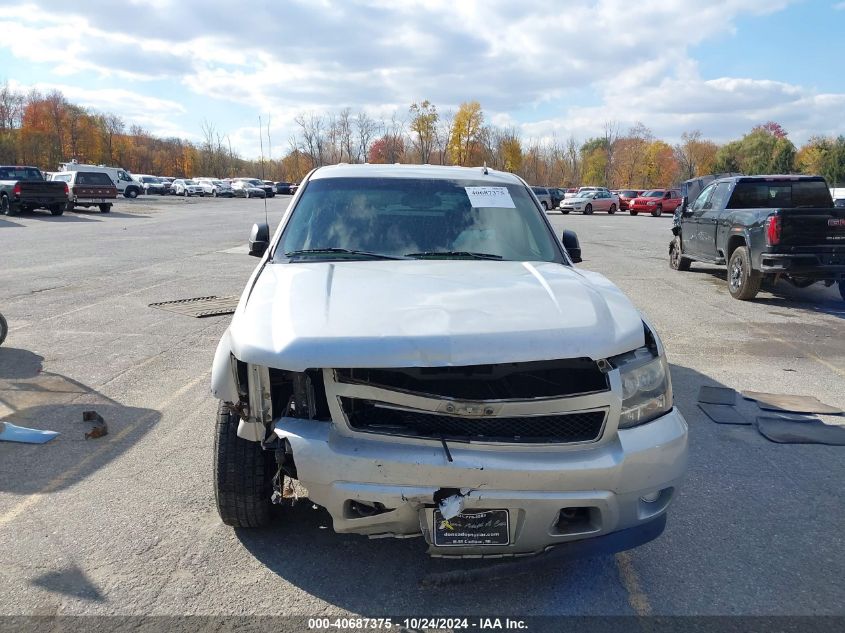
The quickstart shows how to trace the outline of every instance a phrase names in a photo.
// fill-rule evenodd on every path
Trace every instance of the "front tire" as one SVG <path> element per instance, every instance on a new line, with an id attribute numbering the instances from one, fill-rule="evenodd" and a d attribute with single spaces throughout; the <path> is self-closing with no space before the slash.
<path id="1" fill-rule="evenodd" d="M 752 269 L 749 252 L 746 246 L 736 247 L 731 255 L 728 266 L 728 289 L 733 298 L 746 301 L 754 298 L 759 291 L 762 280 L 762 275 Z"/>
<path id="2" fill-rule="evenodd" d="M 584 215 L 590 215 L 593 213 L 593 209 L 591 204 L 587 204 L 584 209 Z"/>
<path id="3" fill-rule="evenodd" d="M 610 208 L 608 209 L 608 213 L 611 214 L 615 214 L 617 209 L 615 204 L 611 204 Z"/>
<path id="4" fill-rule="evenodd" d="M 546 202 L 545 201 L 541 201 L 541 205 L 544 210 L 544 211 L 548 211 L 548 206 Z"/>
<path id="5" fill-rule="evenodd" d="M 637 216 L 638 214 L 638 212 L 633 210 L 629 210 L 630 215 L 633 216 Z"/>
<path id="6" fill-rule="evenodd" d="M 101 204 L 99 205 L 99 209 L 101 213 L 110 213 L 112 206 L 112 204 L 105 203 L 107 204 Z"/>
<path id="7" fill-rule="evenodd" d="M 259 527 L 267 525 L 271 518 L 272 481 L 275 471 L 275 461 L 271 452 L 263 450 L 260 443 L 241 439 L 236 433 L 240 418 L 229 411 L 225 404 L 221 402 L 218 408 L 214 444 L 214 454 L 215 498 L 219 514 L 224 524 L 236 527 Z"/>
<path id="8" fill-rule="evenodd" d="M 138 189 L 134 187 L 127 187 L 124 192 L 124 196 L 127 198 L 133 199 L 138 197 L 138 193 L 139 193 Z"/>
<path id="9" fill-rule="evenodd" d="M 670 244 L 670 266 L 673 270 L 682 271 L 689 271 L 692 260 L 682 255 L 682 245 L 680 237 L 675 237 Z"/>
<path id="10" fill-rule="evenodd" d="M 0 314 L 0 346 L 3 343 L 8 333 L 8 326 L 6 321 L 2 314 Z"/>
<path id="11" fill-rule="evenodd" d="M 662 213 L 662 208 L 663 207 L 659 206 L 653 211 L 652 212 L 652 216 L 655 217 L 661 217 Z"/>

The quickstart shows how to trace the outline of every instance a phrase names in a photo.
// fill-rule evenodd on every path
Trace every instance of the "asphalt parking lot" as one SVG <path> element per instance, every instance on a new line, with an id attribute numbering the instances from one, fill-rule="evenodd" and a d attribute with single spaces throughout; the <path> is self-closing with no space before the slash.
<path id="1" fill-rule="evenodd" d="M 244 249 L 250 226 L 264 217 L 263 200 L 144 198 L 119 201 L 110 215 L 82 212 L 53 217 L 45 213 L 0 218 L 0 311 L 9 319 L 10 337 L 0 349 L 0 418 L 63 433 L 43 446 L 0 443 L 0 614 L 229 614 L 498 615 L 597 614 L 844 615 L 842 593 L 845 460 L 842 447 L 771 444 L 751 427 L 720 426 L 709 421 L 694 404 L 701 384 L 809 395 L 845 409 L 845 306 L 835 288 L 794 289 L 780 285 L 747 303 L 729 297 L 721 269 L 700 265 L 683 274 L 667 267 L 670 217 L 551 215 L 555 227 L 577 230 L 585 253 L 582 267 L 605 273 L 651 320 L 664 340 L 672 366 L 675 400 L 690 424 L 691 460 L 687 481 L 671 511 L 666 532 L 660 539 L 628 553 L 568 563 L 541 573 L 435 588 L 420 583 L 427 574 L 458 568 L 462 563 L 428 559 L 422 540 L 377 540 L 333 534 L 327 514 L 301 499 L 272 529 L 235 531 L 221 524 L 215 509 L 211 477 L 212 429 L 216 404 L 208 390 L 213 351 L 230 317 L 195 319 L 147 307 L 151 303 L 198 296 L 239 294 L 256 262 Z M 109 436 L 85 441 L 81 412 L 94 408 L 109 422 Z M 266 202 L 272 227 L 279 221 L 290 198 L 277 197 Z"/>

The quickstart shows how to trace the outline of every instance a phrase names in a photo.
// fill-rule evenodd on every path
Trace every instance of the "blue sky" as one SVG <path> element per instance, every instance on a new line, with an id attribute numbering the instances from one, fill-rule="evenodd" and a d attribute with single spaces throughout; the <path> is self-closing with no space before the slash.
<path id="1" fill-rule="evenodd" d="M 517 4 L 506 0 L 404 0 L 330 0 L 244 1 L 234 11 L 225 0 L 87 0 L 79 4 L 58 0 L 31 0 L 26 4 L 0 0 L 0 78 L 23 90 L 60 88 L 70 100 L 100 111 L 110 111 L 157 134 L 200 139 L 202 121 L 210 121 L 245 157 L 258 155 L 257 116 L 270 114 L 275 156 L 288 147 L 298 113 L 331 114 L 346 106 L 384 121 L 406 117 L 410 102 L 428 98 L 445 114 L 466 100 L 479 99 L 490 122 L 517 128 L 526 140 L 582 140 L 600 133 L 608 120 L 623 130 L 640 121 L 670 143 L 694 128 L 719 142 L 737 137 L 756 124 L 771 119 L 781 122 L 797 144 L 814 135 L 845 134 L 845 83 L 837 57 L 845 28 L 845 1 L 717 0 L 710 2 L 683 0 L 526 0 Z"/>

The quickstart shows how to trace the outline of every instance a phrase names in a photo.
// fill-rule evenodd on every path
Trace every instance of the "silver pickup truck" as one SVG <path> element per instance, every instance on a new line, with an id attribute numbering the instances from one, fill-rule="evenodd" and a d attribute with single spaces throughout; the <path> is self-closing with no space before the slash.
<path id="1" fill-rule="evenodd" d="M 306 487 L 309 499 L 329 510 L 336 532 L 399 537 L 422 536 L 431 555 L 464 557 L 526 555 L 562 545 L 591 554 L 628 549 L 659 536 L 665 524 L 665 514 L 681 483 L 687 460 L 687 423 L 673 404 L 669 367 L 659 336 L 622 292 L 601 275 L 573 267 L 581 258 L 576 235 L 567 231 L 560 241 L 527 185 L 515 175 L 479 168 L 391 165 L 341 165 L 317 169 L 303 182 L 272 239 L 266 224 L 254 226 L 249 251 L 260 259 L 217 350 L 212 372 L 212 391 L 219 400 L 215 439 L 216 505 L 225 524 L 244 527 L 266 525 L 271 519 L 271 502 L 285 502 L 293 478 Z"/>

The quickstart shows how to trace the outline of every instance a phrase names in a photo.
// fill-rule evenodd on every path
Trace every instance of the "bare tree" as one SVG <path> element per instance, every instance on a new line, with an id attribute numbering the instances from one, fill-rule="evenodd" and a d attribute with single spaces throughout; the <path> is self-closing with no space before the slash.
<path id="1" fill-rule="evenodd" d="M 370 146 L 377 131 L 377 123 L 363 111 L 360 111 L 356 117 L 355 122 L 357 137 L 357 146 L 356 150 L 357 158 L 357 162 L 366 162 Z"/>
<path id="2" fill-rule="evenodd" d="M 307 114 L 300 114 L 295 118 L 295 122 L 300 126 L 302 134 L 302 144 L 301 149 L 310 157 L 313 167 L 323 166 L 325 158 L 324 154 L 325 148 L 325 123 L 322 116 L 312 111 Z"/>
<path id="3" fill-rule="evenodd" d="M 449 144 L 454 128 L 455 112 L 450 110 L 439 117 L 438 125 L 436 127 L 436 134 L 435 145 L 439 164 L 444 165 L 450 164 L 448 150 Z"/>
<path id="4" fill-rule="evenodd" d="M 604 122 L 604 142 L 607 159 L 605 164 L 604 175 L 604 180 L 605 186 L 610 186 L 613 172 L 614 154 L 616 147 L 616 143 L 619 137 L 619 124 L 615 121 L 609 120 Z"/>
<path id="5" fill-rule="evenodd" d="M 340 162 L 356 162 L 356 157 L 353 153 L 353 137 L 351 113 L 351 109 L 347 107 L 342 110 L 338 115 L 336 120 L 338 141 L 340 150 L 339 152 Z"/>

